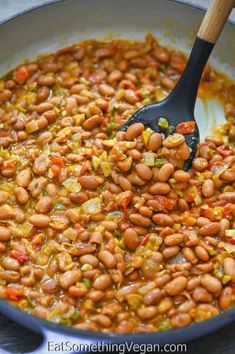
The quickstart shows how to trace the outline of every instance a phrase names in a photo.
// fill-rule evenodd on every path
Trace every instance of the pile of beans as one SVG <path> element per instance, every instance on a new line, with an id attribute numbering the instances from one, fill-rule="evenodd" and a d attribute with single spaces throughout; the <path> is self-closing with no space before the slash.
<path id="1" fill-rule="evenodd" d="M 235 302 L 235 149 L 233 144 L 235 133 L 235 86 L 219 73 L 207 66 L 200 86 L 199 95 L 219 98 L 224 104 L 227 122 L 219 131 L 220 135 L 210 136 L 200 145 L 191 170 L 187 172 L 183 170 L 184 162 L 190 153 L 183 134 L 171 134 L 166 138 L 139 123 L 130 126 L 125 133 L 117 130 L 137 109 L 147 104 L 164 98 L 175 85 L 185 66 L 186 58 L 182 53 L 162 47 L 151 34 L 142 42 L 116 40 L 109 42 L 87 41 L 20 66 L 0 80 L 0 296 L 27 312 L 48 320 L 86 330 L 121 333 L 132 332 L 148 332 L 180 327 L 208 319 L 233 306 Z"/>

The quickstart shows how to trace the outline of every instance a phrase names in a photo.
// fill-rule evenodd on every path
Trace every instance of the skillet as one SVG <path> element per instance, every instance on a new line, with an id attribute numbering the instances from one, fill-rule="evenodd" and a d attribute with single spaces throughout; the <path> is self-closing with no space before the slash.
<path id="1" fill-rule="evenodd" d="M 148 0 L 145 4 L 143 0 L 88 0 L 61 0 L 50 2 L 42 6 L 35 7 L 8 20 L 0 25 L 0 76 L 8 71 L 26 59 L 31 59 L 42 53 L 48 53 L 84 39 L 93 38 L 111 38 L 115 37 L 141 39 L 146 33 L 151 32 L 159 38 L 163 44 L 167 44 L 182 49 L 190 48 L 190 41 L 193 37 L 203 14 L 202 10 L 175 1 L 163 0 Z M 74 344 L 74 350 L 78 349 L 79 344 L 114 343 L 162 344 L 169 343 L 183 343 L 205 335 L 235 320 L 235 308 L 229 310 L 218 316 L 214 317 L 209 320 L 183 328 L 160 332 L 139 334 L 108 334 L 84 331 L 58 325 L 41 319 L 26 313 L 12 306 L 4 300 L 0 298 L 0 311 L 15 321 L 32 330 L 43 335 L 43 344 L 32 353 L 39 354 L 48 352 L 48 342 L 70 342 Z M 235 25 L 231 23 L 226 26 L 222 36 L 215 50 L 213 65 L 221 68 L 225 72 L 229 74 L 230 78 L 235 79 L 234 70 L 235 55 L 234 32 Z M 210 131 L 212 118 L 216 118 L 216 124 L 221 123 L 220 118 L 221 107 L 215 102 L 207 102 L 206 109 L 204 104 L 197 101 L 196 116 L 198 120 L 202 138 Z M 206 111 L 207 119 L 203 121 L 199 118 L 203 116 Z M 66 353 L 73 353 L 73 350 L 66 350 Z M 63 353 L 62 349 L 55 352 Z M 1 349 L 0 353 L 7 353 Z"/>

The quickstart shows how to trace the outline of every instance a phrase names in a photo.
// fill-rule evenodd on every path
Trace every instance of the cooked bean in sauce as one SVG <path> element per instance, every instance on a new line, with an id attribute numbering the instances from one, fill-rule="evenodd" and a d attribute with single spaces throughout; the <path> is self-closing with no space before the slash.
<path id="1" fill-rule="evenodd" d="M 186 57 L 181 52 L 161 46 L 151 34 L 142 42 L 115 40 L 109 42 L 86 41 L 20 66 L 0 80 L 0 296 L 26 311 L 47 320 L 85 330 L 122 333 L 131 332 L 148 332 L 181 327 L 210 318 L 235 305 L 235 119 L 235 85 L 208 65 L 198 91 L 201 97 L 216 97 L 223 103 L 227 121 L 218 134 L 208 137 L 200 145 L 191 170 L 184 172 L 184 161 L 188 159 L 190 151 L 185 141 L 185 135 L 193 126 L 181 125 L 167 138 L 138 123 L 128 128 L 126 133 L 117 130 L 136 110 L 147 104 L 163 99 L 175 85 L 185 67 Z"/>

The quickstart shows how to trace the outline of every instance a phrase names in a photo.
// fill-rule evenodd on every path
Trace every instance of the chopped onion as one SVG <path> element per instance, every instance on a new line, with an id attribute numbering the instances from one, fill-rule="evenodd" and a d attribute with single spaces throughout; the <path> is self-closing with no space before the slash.
<path id="1" fill-rule="evenodd" d="M 225 235 L 228 237 L 235 238 L 235 230 L 233 229 L 228 229 L 226 230 L 225 231 Z"/>
<path id="2" fill-rule="evenodd" d="M 145 152 L 147 153 L 143 153 L 143 157 L 142 161 L 145 165 L 150 166 L 154 166 L 155 163 L 154 154 L 150 152 Z"/>
<path id="3" fill-rule="evenodd" d="M 97 214 L 101 212 L 101 202 L 100 198 L 96 197 L 98 198 L 93 198 L 87 201 L 81 205 L 81 208 L 83 212 L 87 212 L 89 214 Z"/>
<path id="4" fill-rule="evenodd" d="M 145 285 L 139 288 L 137 292 L 141 295 L 145 295 L 156 287 L 156 283 L 152 281 L 153 282 L 149 282 Z"/>
<path id="5" fill-rule="evenodd" d="M 230 253 L 231 253 L 235 252 L 235 245 L 234 245 L 230 243 L 225 243 L 224 246 L 225 250 L 229 252 Z"/>
<path id="6" fill-rule="evenodd" d="M 61 148 L 59 144 L 55 142 L 54 142 L 50 144 L 50 151 L 53 152 L 59 152 Z"/>
<path id="7" fill-rule="evenodd" d="M 71 178 L 66 179 L 63 183 L 64 186 L 68 192 L 79 192 L 81 190 L 81 186 L 79 182 L 78 184 L 77 178 L 73 177 L 69 177 Z"/>
<path id="8" fill-rule="evenodd" d="M 224 166 L 216 166 L 214 169 L 214 175 L 219 177 L 221 174 L 227 170 L 229 166 L 225 164 Z"/>
<path id="9" fill-rule="evenodd" d="M 72 228 L 70 227 L 64 231 L 63 234 L 66 238 L 68 238 L 72 240 L 75 240 L 77 236 L 77 232 Z"/>
<path id="10" fill-rule="evenodd" d="M 92 156 L 92 165 L 95 171 L 97 171 L 100 165 L 101 159 L 96 156 Z"/>
<path id="11" fill-rule="evenodd" d="M 170 259 L 168 263 L 171 264 L 182 264 L 186 263 L 186 259 L 185 258 L 181 252 L 179 252 L 176 256 Z"/>
<path id="12" fill-rule="evenodd" d="M 110 176 L 112 171 L 111 168 L 109 161 L 101 161 L 100 164 L 100 166 L 105 177 L 106 177 Z"/>
<path id="13" fill-rule="evenodd" d="M 113 211 L 115 212 L 108 213 L 106 217 L 107 220 L 111 220 L 116 222 L 120 222 L 122 219 L 123 221 L 124 213 L 120 211 Z"/>
<path id="14" fill-rule="evenodd" d="M 154 132 L 151 128 L 148 127 L 148 128 L 143 131 L 142 134 L 142 139 L 145 145 L 147 144 L 151 136 Z"/>

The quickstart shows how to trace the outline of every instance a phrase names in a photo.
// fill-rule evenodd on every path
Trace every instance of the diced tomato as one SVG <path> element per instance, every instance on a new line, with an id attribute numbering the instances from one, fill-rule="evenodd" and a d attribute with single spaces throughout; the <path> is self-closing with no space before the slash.
<path id="1" fill-rule="evenodd" d="M 143 93 L 141 91 L 137 90 L 138 91 L 135 91 L 136 96 L 140 98 L 141 99 L 145 98 L 144 97 Z"/>
<path id="2" fill-rule="evenodd" d="M 83 166 L 79 174 L 79 176 L 83 176 L 88 170 L 88 166 L 87 165 L 83 165 Z"/>
<path id="3" fill-rule="evenodd" d="M 140 244 L 141 246 L 145 246 L 148 241 L 150 237 L 150 234 L 147 234 L 141 242 Z"/>
<path id="4" fill-rule="evenodd" d="M 24 296 L 24 290 L 21 288 L 16 288 L 8 287 L 7 289 L 6 287 L 5 293 L 7 298 L 13 301 L 17 301 L 22 297 Z"/>
<path id="5" fill-rule="evenodd" d="M 126 220 L 128 216 L 128 207 L 129 201 L 127 200 L 125 200 L 122 205 L 123 209 L 124 216 L 124 220 Z"/>
<path id="6" fill-rule="evenodd" d="M 55 177 L 59 177 L 58 176 L 60 172 L 60 167 L 57 165 L 52 165 L 51 169 L 53 173 L 54 178 Z"/>
<path id="7" fill-rule="evenodd" d="M 27 79 L 28 79 L 29 75 L 29 73 L 26 67 L 24 66 L 23 66 L 19 68 L 14 72 L 13 77 L 15 81 L 19 84 L 24 84 Z"/>
<path id="8" fill-rule="evenodd" d="M 127 80 L 123 80 L 122 82 L 122 86 L 121 88 L 127 89 L 136 90 L 136 87 L 131 81 Z"/>
<path id="9" fill-rule="evenodd" d="M 203 213 L 203 217 L 204 216 L 210 219 L 210 220 L 214 220 L 214 213 L 213 209 L 209 208 L 207 209 L 205 209 Z"/>
<path id="10" fill-rule="evenodd" d="M 226 242 L 231 244 L 234 245 L 235 245 L 235 239 L 234 239 L 230 237 L 225 237 L 224 241 L 226 241 Z"/>
<path id="11" fill-rule="evenodd" d="M 14 161 L 10 160 L 4 162 L 4 167 L 9 168 L 10 169 L 14 167 L 15 165 Z"/>
<path id="12" fill-rule="evenodd" d="M 193 202 L 195 198 L 195 195 L 191 193 L 192 194 L 187 194 L 186 199 L 187 202 Z"/>
<path id="13" fill-rule="evenodd" d="M 178 124 L 176 127 L 176 132 L 179 134 L 184 134 L 182 135 L 191 134 L 194 132 L 195 128 L 195 122 L 193 121 L 186 121 L 188 122 L 183 122 Z"/>
<path id="14" fill-rule="evenodd" d="M 235 208 L 235 205 L 231 203 L 227 203 L 224 207 L 223 210 L 223 214 L 226 215 L 230 214 Z"/>
<path id="15" fill-rule="evenodd" d="M 156 196 L 155 198 L 162 208 L 167 211 L 170 211 L 174 209 L 177 203 L 177 200 L 168 198 L 163 196 Z"/>
<path id="16" fill-rule="evenodd" d="M 235 294 L 235 285 L 232 286 L 232 292 L 234 296 Z"/>
<path id="17" fill-rule="evenodd" d="M 225 157 L 230 156 L 232 152 L 231 151 L 226 149 L 218 148 L 217 150 L 219 153 L 220 154 Z"/>
<path id="18" fill-rule="evenodd" d="M 29 260 L 29 257 L 26 255 L 22 253 L 15 250 L 13 250 L 10 252 L 11 256 L 12 257 L 18 260 L 20 264 L 23 264 Z"/>
<path id="19" fill-rule="evenodd" d="M 60 157 L 52 157 L 51 161 L 52 165 L 56 165 L 60 167 L 64 167 L 64 162 L 62 158 Z"/>

